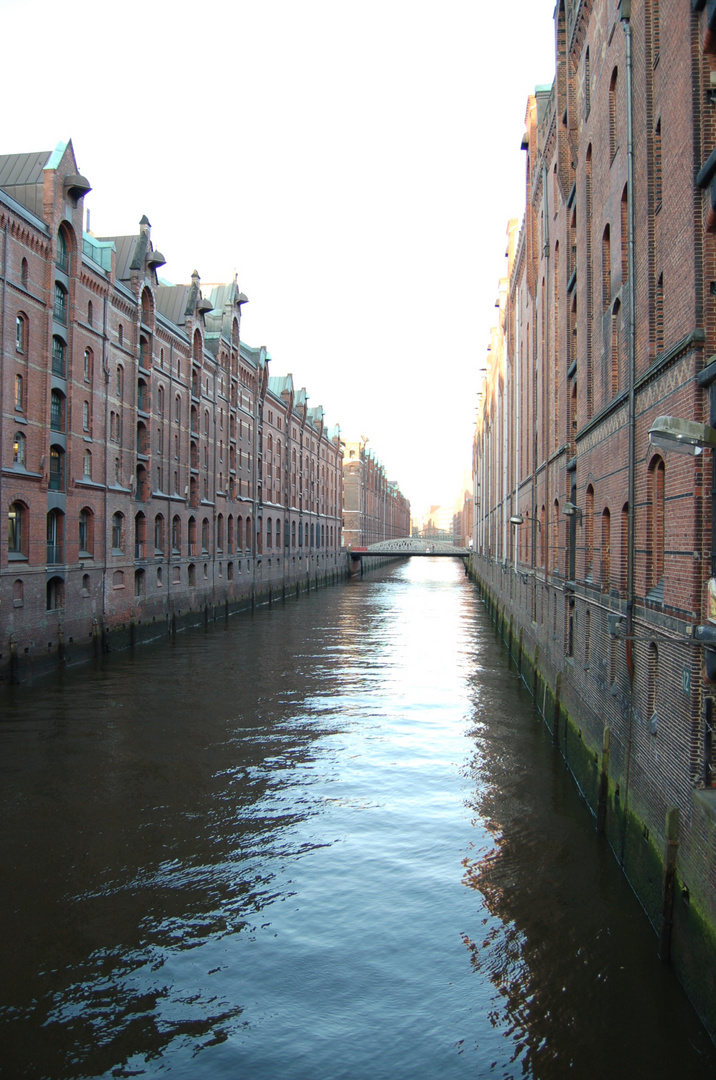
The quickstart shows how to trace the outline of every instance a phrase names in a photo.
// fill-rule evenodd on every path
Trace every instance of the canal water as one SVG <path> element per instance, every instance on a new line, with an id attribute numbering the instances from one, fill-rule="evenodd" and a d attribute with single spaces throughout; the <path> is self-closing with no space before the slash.
<path id="1" fill-rule="evenodd" d="M 392 569 L 129 654 L 112 654 L 101 668 L 67 672 L 59 683 L 16 688 L 0 699 L 0 1074 L 3 1078 L 168 1077 L 174 1080 L 395 1080 L 399 1078 L 714 1078 L 716 1053 L 668 968 L 658 965 L 656 938 L 603 843 L 458 561 L 416 558 Z"/>

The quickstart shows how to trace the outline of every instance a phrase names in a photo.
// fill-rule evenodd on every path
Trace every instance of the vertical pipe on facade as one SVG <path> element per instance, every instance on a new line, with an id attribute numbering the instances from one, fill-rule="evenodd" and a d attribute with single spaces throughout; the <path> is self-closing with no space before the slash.
<path id="1" fill-rule="evenodd" d="M 629 678 L 629 709 L 624 811 L 621 841 L 620 859 L 623 865 L 626 834 L 626 814 L 629 802 L 629 789 L 632 746 L 634 673 L 633 658 L 634 559 L 635 444 L 635 303 L 636 299 L 635 272 L 634 170 L 634 163 L 632 79 L 632 43 L 630 17 L 631 0 L 620 0 L 620 16 L 625 34 L 627 166 L 628 265 L 629 287 L 628 348 L 628 503 L 627 538 L 626 658 Z"/>
<path id="2" fill-rule="evenodd" d="M 519 389 L 520 371 L 518 339 L 519 329 L 519 311 L 520 293 L 519 286 L 515 288 L 514 336 L 515 397 L 515 496 L 514 513 L 519 516 L 519 490 L 520 426 L 520 402 Z M 515 525 L 514 544 L 514 556 L 515 574 L 518 568 L 518 547 L 519 535 L 516 530 L 520 527 Z"/>
<path id="3" fill-rule="evenodd" d="M 629 308 L 628 325 L 628 433 L 629 439 L 628 458 L 627 581 L 627 659 L 631 686 L 633 682 L 633 660 L 631 650 L 631 638 L 633 630 L 634 583 L 635 441 L 635 312 L 636 295 L 635 272 L 635 231 L 633 111 L 632 88 L 632 42 L 630 18 L 630 0 L 621 0 L 621 19 L 625 34 L 626 92 L 627 177 Z"/>
<path id="4" fill-rule="evenodd" d="M 109 389 L 111 376 L 108 358 L 108 334 L 107 330 L 108 318 L 108 287 L 103 298 L 102 356 L 102 366 L 105 384 L 105 417 L 104 460 L 104 532 L 102 586 L 102 611 L 103 623 L 106 614 L 108 559 L 108 525 L 112 526 L 108 521 L 109 459 L 109 451 L 107 434 L 109 430 L 109 408 L 110 398 Z"/>
<path id="5" fill-rule="evenodd" d="M 503 467 L 502 472 L 503 538 L 503 566 L 507 567 L 508 555 L 508 516 L 507 512 L 508 500 L 508 450 L 509 440 L 508 419 L 509 411 L 507 407 L 508 385 L 508 357 L 507 342 L 505 339 L 504 362 L 504 373 L 502 389 L 502 406 L 501 410 L 503 431 L 502 450 Z"/>
<path id="6" fill-rule="evenodd" d="M 548 579 L 550 560 L 550 530 L 548 522 L 551 518 L 550 511 L 549 466 L 549 396 L 548 361 L 550 346 L 548 310 L 549 312 L 549 269 L 550 247 L 549 219 L 548 182 L 547 165 L 543 158 L 542 167 L 543 203 L 543 248 L 545 289 L 542 315 L 543 326 L 544 353 L 542 358 L 543 388 L 544 413 L 542 426 L 545 458 L 545 513 L 541 528 L 546 532 L 542 539 L 542 546 L 544 554 L 544 571 L 545 583 Z"/>
<path id="7" fill-rule="evenodd" d="M 171 494 L 167 494 L 167 517 L 164 536 L 164 554 L 167 565 L 167 580 L 166 584 L 167 606 L 167 614 L 171 611 L 170 599 L 172 588 L 172 574 L 171 555 L 173 543 L 172 537 L 173 525 L 173 509 L 171 499 Z M 174 343 L 170 340 L 169 349 L 169 391 L 167 395 L 167 405 L 165 410 L 168 414 L 169 422 L 167 453 L 164 457 L 168 461 L 171 457 L 173 442 L 173 430 L 175 402 L 174 383 Z M 172 484 L 171 480 L 167 477 L 167 483 Z M 172 492 L 172 488 L 167 488 L 168 492 Z M 177 487 L 181 486 L 179 477 L 179 482 Z"/>

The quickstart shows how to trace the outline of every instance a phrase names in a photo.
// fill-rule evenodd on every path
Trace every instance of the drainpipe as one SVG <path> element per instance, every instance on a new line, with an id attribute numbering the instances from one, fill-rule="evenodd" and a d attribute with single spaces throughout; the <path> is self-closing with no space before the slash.
<path id="1" fill-rule="evenodd" d="M 514 515 L 519 515 L 519 486 L 520 434 L 520 390 L 519 386 L 520 372 L 520 353 L 518 343 L 520 290 L 518 285 L 515 291 L 514 337 L 515 396 L 514 394 L 515 410 L 515 490 Z M 517 530 L 521 527 L 515 525 L 514 554 L 514 569 L 516 574 L 518 570 L 518 552 L 520 535 Z"/>
<path id="2" fill-rule="evenodd" d="M 629 282 L 628 286 L 629 306 L 627 335 L 628 343 L 628 485 L 626 635 L 626 659 L 629 676 L 629 711 L 625 793 L 625 823 L 629 794 L 629 785 L 632 743 L 634 678 L 633 645 L 634 574 L 635 490 L 635 306 L 636 302 L 635 271 L 635 219 L 634 174 L 632 37 L 630 20 L 631 10 L 631 0 L 620 0 L 620 17 L 625 36 L 627 168 L 628 265 Z M 621 860 L 623 864 L 625 836 L 622 831 L 621 848 Z"/>
<path id="3" fill-rule="evenodd" d="M 102 359 L 102 367 L 105 384 L 105 427 L 104 450 L 104 539 L 103 562 L 102 613 L 102 635 L 106 632 L 105 620 L 107 611 L 107 596 L 109 560 L 108 537 L 108 520 L 109 498 L 108 492 L 110 479 L 109 466 L 109 447 L 110 411 L 109 407 L 111 374 L 109 365 L 107 344 L 108 338 L 107 326 L 108 322 L 108 301 L 109 281 L 103 299 Z"/>
<path id="4" fill-rule="evenodd" d="M 550 276 L 549 272 L 550 246 L 549 221 L 548 178 L 547 165 L 543 158 L 542 169 L 543 201 L 543 255 L 545 266 L 544 274 L 545 280 L 545 296 L 542 315 L 544 322 L 543 385 L 543 397 L 545 412 L 542 425 L 545 457 L 545 519 L 542 526 L 547 534 L 543 537 L 544 565 L 544 573 L 545 585 L 549 579 L 550 555 L 550 523 L 551 518 L 550 505 L 549 470 L 549 426 L 548 422 L 549 410 L 549 363 L 550 345 L 548 313 L 550 309 L 549 300 L 549 286 Z"/>

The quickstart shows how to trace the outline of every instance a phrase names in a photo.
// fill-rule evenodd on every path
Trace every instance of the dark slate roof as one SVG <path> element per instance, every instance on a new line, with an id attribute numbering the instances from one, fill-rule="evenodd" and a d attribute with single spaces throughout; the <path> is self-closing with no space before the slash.
<path id="1" fill-rule="evenodd" d="M 41 218 L 43 213 L 43 170 L 51 155 L 51 151 L 38 152 L 0 156 L 0 187 L 22 205 Z"/>
<path id="2" fill-rule="evenodd" d="M 160 285 L 155 290 L 156 307 L 159 312 L 176 325 L 183 325 L 190 292 L 193 286 L 189 285 Z"/>

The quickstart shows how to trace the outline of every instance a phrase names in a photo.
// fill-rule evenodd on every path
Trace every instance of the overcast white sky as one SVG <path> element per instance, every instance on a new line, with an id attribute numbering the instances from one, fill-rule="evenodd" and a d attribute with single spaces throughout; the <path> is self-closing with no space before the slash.
<path id="1" fill-rule="evenodd" d="M 269 347 L 273 375 L 290 373 L 349 439 L 363 435 L 419 513 L 430 503 L 453 503 L 469 462 L 479 376 L 494 319 L 498 280 L 505 273 L 506 222 L 524 209 L 524 156 L 520 149 L 528 93 L 554 74 L 553 0 L 361 0 L 213 0 L 212 4 L 129 0 L 68 5 L 42 0 L 0 0 L 5 101 L 0 129 L 0 154 L 44 150 L 71 137 L 80 168 L 94 187 L 86 202 L 96 235 L 134 234 L 143 213 L 152 222 L 152 239 L 168 260 L 161 273 L 172 282 L 186 282 L 196 267 L 205 283 L 237 279 L 248 298 L 241 335 L 249 344 Z"/>

